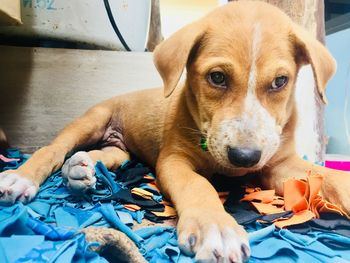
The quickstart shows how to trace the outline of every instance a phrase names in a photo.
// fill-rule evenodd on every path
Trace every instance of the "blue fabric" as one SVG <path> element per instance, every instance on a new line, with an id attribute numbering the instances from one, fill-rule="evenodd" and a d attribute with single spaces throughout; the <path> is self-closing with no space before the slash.
<path id="1" fill-rule="evenodd" d="M 104 199 L 127 189 L 127 181 L 120 180 L 127 169 L 142 168 L 140 164 L 133 162 L 126 162 L 114 173 L 107 170 L 99 161 L 96 166 L 96 174 L 97 180 L 96 187 L 86 195 L 79 197 L 72 195 L 65 186 L 60 171 L 56 172 L 45 181 L 35 199 L 26 206 L 19 203 L 9 207 L 0 207 L 0 258 L 2 262 L 107 262 L 102 257 L 88 249 L 91 245 L 86 242 L 83 234 L 78 234 L 80 229 L 90 226 L 113 227 L 122 231 L 134 241 L 145 258 L 150 262 L 194 262 L 193 258 L 183 255 L 178 247 L 175 228 L 169 227 L 150 227 L 132 231 L 133 220 L 141 223 L 146 213 L 144 209 L 135 212 L 125 209 L 122 204 L 112 200 L 100 202 Z M 344 236 L 330 232 L 313 231 L 301 234 L 286 230 L 277 229 L 272 225 L 266 225 L 254 222 L 244 225 L 249 234 L 252 256 L 249 262 L 305 262 L 309 263 L 330 262 L 350 262 L 350 237 Z M 28 159 L 28 155 L 23 155 L 15 149 L 7 151 L 7 157 L 21 160 L 0 163 L 0 170 L 15 169 Z M 143 180 L 139 180 L 137 187 L 150 191 L 154 194 L 154 201 L 159 202 L 162 198 L 161 194 L 149 186 Z M 149 176 L 154 177 L 153 173 L 148 173 Z"/>
<path id="2" fill-rule="evenodd" d="M 95 170 L 97 175 L 99 175 L 100 179 L 103 180 L 104 183 L 107 184 L 110 189 L 111 193 L 112 194 L 117 193 L 122 187 L 120 184 L 115 181 L 115 174 L 112 174 L 114 173 L 108 171 L 106 167 L 104 166 L 102 162 L 98 161 L 95 166 Z"/>
<path id="3" fill-rule="evenodd" d="M 164 262 L 178 262 L 183 263 L 190 262 L 194 262 L 194 259 L 183 254 L 179 250 L 177 241 L 176 232 L 175 228 L 169 227 L 148 227 L 134 231 L 144 240 L 141 245 L 142 251 L 145 257 L 148 261 L 153 263 Z"/>
<path id="4" fill-rule="evenodd" d="M 6 237 L 16 234 L 14 235 L 30 234 L 34 234 L 34 232 L 29 230 L 26 224 L 26 223 L 29 218 L 28 213 L 23 209 L 23 205 L 19 204 L 20 205 L 16 205 L 9 207 L 4 207 L 0 206 L 0 236 L 2 237 Z"/>
<path id="5" fill-rule="evenodd" d="M 55 260 L 59 262 L 78 262 L 79 257 L 87 262 L 87 255 L 83 253 L 88 245 L 82 237 L 77 238 L 77 230 L 89 226 L 114 227 L 126 233 L 138 246 L 145 256 L 155 252 L 149 250 L 141 237 L 131 229 L 134 220 L 141 224 L 146 210 L 132 211 L 125 209 L 123 205 L 114 201 L 103 203 L 99 201 L 116 193 L 127 187 L 116 180 L 116 174 L 109 171 L 100 161 L 96 165 L 96 173 L 97 181 L 96 188 L 83 197 L 73 196 L 66 187 L 60 171 L 53 173 L 43 184 L 34 200 L 27 205 L 17 204 L 10 207 L 0 207 L 0 239 L 5 238 L 17 240 L 15 235 L 22 235 L 21 240 L 27 239 L 28 248 L 20 246 L 21 253 L 14 253 L 18 251 L 8 250 L 5 246 L 0 246 L 0 255 L 11 258 L 11 262 L 27 262 L 36 256 L 38 262 L 46 262 Z M 0 171 L 6 169 L 15 169 L 30 157 L 22 155 L 16 150 L 9 150 L 7 157 L 20 159 L 20 161 L 12 161 L 2 165 Z M 163 253 L 177 259 L 181 257 L 179 250 L 173 246 L 168 248 L 166 240 L 157 254 Z M 125 169 L 140 168 L 140 163 L 125 163 L 119 170 Z M 161 194 L 153 189 L 155 202 L 162 200 Z M 40 246 L 29 241 L 35 237 L 40 237 Z M 146 184 L 142 182 L 138 186 L 147 188 Z M 118 176 L 123 177 L 122 171 L 117 171 Z M 151 246 L 155 250 L 158 246 Z M 100 258 L 96 253 L 95 258 Z M 177 251 L 175 255 L 172 250 Z M 15 256 L 16 260 L 10 257 Z M 147 174 L 152 177 L 152 174 Z"/>
<path id="6" fill-rule="evenodd" d="M 45 241 L 45 237 L 44 236 L 36 235 L 23 235 L 25 236 L 18 235 L 14 235 L 11 237 L 1 237 L 0 240 L 0 257 L 3 261 L 8 262 L 14 262 L 18 259 L 23 257 L 33 249 L 33 247 L 37 247 L 38 246 Z"/>
<path id="7" fill-rule="evenodd" d="M 100 208 L 101 212 L 110 224 L 119 230 L 123 232 L 132 240 L 137 244 L 141 243 L 143 239 L 136 234 L 127 226 L 120 220 L 115 211 L 113 206 L 110 204 L 102 204 Z"/>
<path id="8" fill-rule="evenodd" d="M 0 258 L 7 262 L 73 262 L 108 262 L 103 258 L 96 253 L 86 249 L 90 245 L 86 242 L 83 234 L 79 234 L 75 231 L 67 228 L 62 228 L 54 226 L 33 218 L 29 216 L 26 206 L 19 203 L 9 207 L 0 207 L 0 218 L 5 219 L 1 224 L 2 230 L 0 234 Z M 10 220 L 12 218 L 15 220 Z"/>
<path id="9" fill-rule="evenodd" d="M 29 155 L 25 155 L 21 153 L 20 152 L 19 150 L 15 149 L 7 149 L 5 154 L 7 158 L 14 159 L 19 159 L 18 161 L 16 160 L 12 160 L 8 162 L 5 162 L 0 159 L 0 171 L 4 170 L 15 169 L 20 166 L 23 162 L 29 158 Z"/>
<path id="10" fill-rule="evenodd" d="M 333 233 L 316 232 L 312 232 L 306 235 L 295 233 L 285 229 L 278 229 L 271 225 L 270 226 L 261 228 L 262 226 L 258 224 L 250 225 L 249 239 L 252 250 L 252 256 L 251 261 L 260 260 L 263 262 L 301 262 L 316 263 L 339 262 L 350 262 L 350 238 Z M 255 225 L 258 230 L 254 230 Z"/>
<path id="11" fill-rule="evenodd" d="M 337 233 L 344 236 L 350 237 L 350 220 L 344 217 L 334 213 L 322 213 L 320 219 L 313 219 L 304 223 L 296 225 L 291 226 L 287 227 L 294 232 L 300 233 L 302 234 L 314 231 L 319 232 L 319 231 L 324 232 L 330 232 Z"/>

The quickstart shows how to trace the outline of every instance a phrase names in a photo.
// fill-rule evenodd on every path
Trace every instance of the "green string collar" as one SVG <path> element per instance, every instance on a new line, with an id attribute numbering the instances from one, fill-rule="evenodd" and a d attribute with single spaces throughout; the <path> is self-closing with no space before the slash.
<path id="1" fill-rule="evenodd" d="M 206 138 L 205 137 L 201 137 L 200 142 L 200 146 L 203 151 L 208 151 L 208 143 Z"/>

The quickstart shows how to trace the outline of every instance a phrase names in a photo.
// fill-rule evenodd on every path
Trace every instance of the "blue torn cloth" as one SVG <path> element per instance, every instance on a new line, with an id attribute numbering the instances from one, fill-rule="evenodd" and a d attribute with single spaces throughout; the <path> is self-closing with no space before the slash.
<path id="1" fill-rule="evenodd" d="M 302 262 L 315 263 L 350 262 L 350 238 L 342 236 L 338 234 L 331 233 L 313 232 L 306 235 L 295 233 L 286 229 L 278 229 L 273 225 L 266 227 L 256 223 L 250 226 L 249 239 L 252 251 L 251 260 L 253 262 L 257 262 L 253 260 L 265 262 Z M 329 246 L 325 240 L 331 241 L 332 247 Z"/>
<path id="2" fill-rule="evenodd" d="M 153 263 L 164 262 L 177 262 L 181 263 L 194 262 L 193 258 L 185 255 L 181 252 L 178 246 L 176 232 L 175 228 L 169 227 L 150 227 L 146 228 L 142 228 L 134 232 L 141 237 L 143 241 L 138 245 L 142 247 L 142 252 L 145 257 L 148 261 Z"/>
<path id="3" fill-rule="evenodd" d="M 154 202 L 162 200 L 161 194 L 148 186 L 141 176 L 134 180 L 129 169 L 142 168 L 142 165 L 132 162 L 126 162 L 115 172 L 108 171 L 100 161 L 96 166 L 96 176 L 98 180 L 96 186 L 89 194 L 79 197 L 72 195 L 66 187 L 59 171 L 56 172 L 45 181 L 35 199 L 26 206 L 18 203 L 10 207 L 0 207 L 0 256 L 1 262 L 107 262 L 104 258 L 87 249 L 94 244 L 88 244 L 78 231 L 88 226 L 107 227 L 114 227 L 124 232 L 134 241 L 143 256 L 150 262 L 194 262 L 194 259 L 181 253 L 178 247 L 175 228 L 169 227 L 153 227 L 143 228 L 136 231 L 132 231 L 133 219 L 140 224 L 147 211 L 143 209 L 135 212 L 125 209 L 123 205 L 115 200 L 101 201 L 127 188 L 126 185 L 132 185 L 154 192 Z M 276 229 L 273 225 L 267 226 L 248 220 L 245 227 L 249 234 L 252 256 L 249 262 L 306 262 L 310 263 L 329 262 L 350 262 L 350 238 L 334 233 L 318 231 L 311 231 L 301 234 L 286 230 Z M 20 159 L 17 161 L 5 162 L 0 163 L 0 171 L 8 169 L 15 169 L 28 159 L 29 155 L 22 155 L 19 151 L 12 149 L 7 152 L 7 157 Z M 127 171 L 133 183 L 126 181 L 122 174 Z M 137 174 L 147 169 L 137 169 Z M 240 211 L 235 211 L 235 215 L 240 215 Z M 155 176 L 150 173 L 150 177 Z"/>
<path id="4" fill-rule="evenodd" d="M 80 197 L 72 195 L 65 185 L 64 179 L 61 176 L 61 171 L 54 172 L 41 186 L 37 195 L 32 202 L 26 205 L 16 204 L 10 207 L 0 207 L 0 220 L 5 223 L 0 225 L 0 238 L 15 238 L 15 235 L 21 235 L 22 240 L 28 237 L 28 245 L 33 236 L 45 237 L 41 243 L 46 242 L 56 242 L 50 247 L 54 248 L 61 244 L 57 242 L 64 241 L 67 243 L 70 240 L 74 239 L 67 247 L 70 257 L 74 256 L 74 263 L 76 259 L 75 255 L 83 245 L 87 246 L 87 244 L 77 242 L 74 238 L 81 229 L 89 226 L 102 227 L 114 227 L 125 233 L 130 239 L 134 241 L 139 248 L 141 253 L 146 257 L 149 253 L 153 253 L 146 246 L 143 239 L 130 228 L 134 223 L 134 220 L 140 224 L 146 213 L 146 210 L 132 211 L 127 209 L 120 203 L 113 200 L 101 202 L 105 199 L 116 194 L 120 191 L 126 192 L 128 183 L 125 179 L 118 181 L 116 177 L 122 178 L 123 172 L 128 171 L 130 176 L 134 173 L 130 170 L 136 167 L 137 171 L 141 171 L 141 164 L 125 162 L 115 173 L 108 171 L 102 163 L 98 162 L 95 167 L 97 180 L 96 188 L 91 190 L 88 194 Z M 15 169 L 20 165 L 27 160 L 29 156 L 22 155 L 16 150 L 9 151 L 11 158 L 16 157 L 20 161 L 12 161 L 1 166 L 0 171 L 10 169 Z M 158 210 L 162 207 L 157 204 L 162 200 L 161 194 L 152 188 L 154 196 L 154 201 L 146 203 L 151 209 L 155 203 Z M 138 187 L 147 188 L 146 184 L 150 179 L 144 180 L 140 177 Z M 45 253 L 47 259 L 51 261 L 49 254 Z M 173 230 L 173 238 L 176 238 L 175 231 Z M 66 250 L 61 249 L 67 256 Z M 24 253 L 29 250 L 23 248 Z M 61 262 L 70 262 L 68 259 Z M 8 250 L 10 254 L 15 251 Z M 150 172 L 149 177 L 154 177 Z M 133 184 L 138 183 L 134 179 Z M 30 247 L 31 251 L 35 251 Z M 4 250 L 0 247 L 0 251 Z"/>
<path id="5" fill-rule="evenodd" d="M 0 238 L 0 254 L 1 262 L 9 263 L 18 262 L 89 262 L 93 263 L 102 262 L 108 262 L 96 253 L 88 250 L 89 245 L 85 240 L 84 235 L 76 232 L 67 228 L 62 228 L 47 224 L 39 220 L 32 218 L 29 214 L 26 207 L 23 204 L 19 203 L 9 207 L 4 207 L 0 206 L 0 217 L 1 221 Z"/>
<path id="6" fill-rule="evenodd" d="M 34 248 L 39 246 L 45 241 L 45 237 L 40 235 L 14 235 L 10 237 L 0 237 L 0 257 L 3 262 L 15 262 L 19 260 L 17 259 L 23 258 Z"/>

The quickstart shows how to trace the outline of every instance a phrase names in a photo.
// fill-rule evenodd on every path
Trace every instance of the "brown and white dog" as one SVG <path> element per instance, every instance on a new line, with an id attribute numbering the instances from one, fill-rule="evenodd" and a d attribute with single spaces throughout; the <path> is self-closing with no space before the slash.
<path id="1" fill-rule="evenodd" d="M 306 64 L 311 64 L 319 93 L 323 99 L 326 84 L 336 69 L 334 60 L 324 46 L 291 21 L 283 12 L 273 6 L 260 2 L 231 2 L 213 11 L 203 18 L 183 28 L 159 45 L 154 52 L 154 62 L 164 82 L 164 88 L 152 89 L 119 96 L 96 105 L 61 131 L 51 144 L 39 150 L 20 168 L 0 174 L 1 204 L 13 204 L 16 200 L 27 202 L 35 196 L 39 186 L 48 175 L 62 166 L 62 173 L 68 180 L 69 187 L 75 191 L 84 191 L 94 186 L 94 163 L 99 159 L 109 168 L 117 168 L 132 153 L 156 168 L 158 182 L 164 194 L 175 204 L 179 217 L 177 229 L 180 247 L 185 253 L 194 254 L 198 261 L 215 262 L 245 262 L 250 254 L 249 245 L 246 233 L 224 209 L 216 192 L 208 180 L 215 171 L 232 177 L 244 175 L 251 172 L 258 172 L 262 187 L 273 188 L 281 195 L 283 191 L 283 183 L 288 177 L 305 178 L 307 169 L 326 175 L 322 191 L 325 198 L 350 212 L 350 174 L 313 165 L 299 158 L 295 151 L 294 134 L 296 123 L 295 83 L 299 68 Z M 66 154 L 77 148 L 97 144 L 102 146 L 97 150 L 76 153 L 63 164 Z M 198 144 L 204 136 L 208 141 L 208 151 L 203 151 Z M 185 82 L 179 85 L 179 80 L 186 67 L 187 75 Z"/>

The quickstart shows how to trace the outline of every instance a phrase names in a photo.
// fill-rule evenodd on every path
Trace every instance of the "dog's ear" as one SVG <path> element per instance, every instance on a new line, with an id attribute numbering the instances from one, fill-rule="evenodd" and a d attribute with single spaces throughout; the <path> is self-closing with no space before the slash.
<path id="1" fill-rule="evenodd" d="M 311 64 L 313 71 L 314 77 L 317 87 L 319 93 L 324 103 L 327 103 L 327 99 L 325 95 L 325 89 L 327 83 L 336 71 L 336 62 L 330 53 L 325 47 L 325 46 L 316 39 L 310 36 L 310 34 L 304 29 L 299 26 L 295 25 L 293 32 L 294 36 L 296 55 L 296 59 L 298 63 L 303 64 Z"/>
<path id="2" fill-rule="evenodd" d="M 192 49 L 202 36 L 204 32 L 204 21 L 198 21 L 188 25 L 176 32 L 171 36 L 157 46 L 154 52 L 154 63 L 156 67 L 162 78 L 164 85 L 164 94 L 166 98 L 171 95 L 178 83 L 180 79 L 187 62 Z"/>

